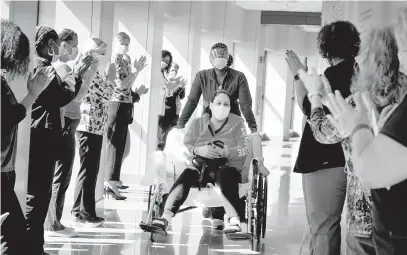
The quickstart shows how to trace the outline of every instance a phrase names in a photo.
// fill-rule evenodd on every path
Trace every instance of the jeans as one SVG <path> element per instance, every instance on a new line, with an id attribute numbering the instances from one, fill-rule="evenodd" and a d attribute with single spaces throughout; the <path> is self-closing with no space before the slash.
<path id="1" fill-rule="evenodd" d="M 77 133 L 80 146 L 80 160 L 81 164 L 77 178 L 75 187 L 74 200 L 74 204 L 71 212 L 77 217 L 85 218 L 92 217 L 96 217 L 95 204 L 95 191 L 100 162 L 103 136 L 85 132 L 78 131 Z"/>
<path id="2" fill-rule="evenodd" d="M 63 230 L 64 226 L 60 222 L 62 216 L 64 205 L 66 192 L 70 183 L 72 174 L 72 170 L 74 162 L 76 145 L 75 136 L 76 130 L 79 124 L 80 120 L 78 119 L 71 119 L 65 116 L 65 125 L 60 145 L 63 150 L 61 159 L 56 162 L 56 167 L 52 187 L 52 194 L 44 227 L 46 231 L 54 231 Z"/>
<path id="3" fill-rule="evenodd" d="M 50 202 L 52 185 L 54 174 L 57 155 L 56 151 L 59 147 L 60 131 L 42 128 L 31 128 L 29 160 L 28 169 L 27 196 L 26 201 L 26 212 L 27 234 L 31 251 L 31 255 L 43 254 L 44 236 L 44 224 Z"/>
<path id="4" fill-rule="evenodd" d="M 166 143 L 166 141 L 169 131 L 175 126 L 176 126 L 178 121 L 179 115 L 167 115 L 163 116 L 159 116 L 158 129 L 158 143 L 157 150 L 159 150 L 163 151 L 165 147 Z"/>
<path id="5" fill-rule="evenodd" d="M 310 255 L 340 255 L 341 241 L 341 216 L 345 200 L 346 194 L 347 177 L 343 167 L 338 168 L 324 169 L 319 171 L 307 174 L 303 174 L 303 189 L 305 202 L 306 212 L 311 234 L 310 239 Z"/>
<path id="6" fill-rule="evenodd" d="M 105 146 L 105 167 L 106 175 L 105 180 L 110 181 L 120 181 L 120 176 L 122 163 L 124 156 L 126 141 L 128 133 L 128 126 L 131 122 L 132 118 L 132 112 L 133 104 L 129 103 L 110 102 L 108 109 L 108 127 L 107 134 L 104 138 L 103 146 Z"/>
<path id="7" fill-rule="evenodd" d="M 374 255 L 376 254 L 374 242 L 372 237 L 368 238 L 353 236 L 347 232 L 346 237 L 346 255 Z"/>
<path id="8" fill-rule="evenodd" d="M 29 249 L 24 245 L 27 243 L 26 231 L 25 218 L 17 197 L 14 191 L 14 187 L 16 175 L 16 171 L 12 171 L 8 172 L 1 172 L 1 214 L 8 212 L 9 214 L 1 226 L 1 234 L 4 238 L 0 242 L 7 242 L 8 250 L 5 252 L 10 255 L 28 254 Z"/>
<path id="9" fill-rule="evenodd" d="M 197 170 L 187 168 L 183 172 L 177 179 L 170 190 L 165 206 L 165 211 L 169 211 L 176 214 L 180 208 L 187 198 L 190 190 L 193 187 L 198 187 L 199 173 Z M 239 198 L 239 194 L 240 172 L 234 168 L 228 167 L 219 168 L 216 172 L 215 182 L 219 186 L 221 191 L 223 195 L 230 203 L 237 212 L 241 211 L 241 209 L 245 207 L 243 201 Z"/>

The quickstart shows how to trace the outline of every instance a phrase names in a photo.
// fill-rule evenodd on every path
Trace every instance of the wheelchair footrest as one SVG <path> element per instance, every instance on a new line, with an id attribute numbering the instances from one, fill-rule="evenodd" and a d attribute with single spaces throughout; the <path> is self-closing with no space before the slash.
<path id="1" fill-rule="evenodd" d="M 242 232 L 239 232 L 235 233 L 230 233 L 226 234 L 226 236 L 228 240 L 250 240 L 252 239 L 252 235 L 250 233 Z"/>

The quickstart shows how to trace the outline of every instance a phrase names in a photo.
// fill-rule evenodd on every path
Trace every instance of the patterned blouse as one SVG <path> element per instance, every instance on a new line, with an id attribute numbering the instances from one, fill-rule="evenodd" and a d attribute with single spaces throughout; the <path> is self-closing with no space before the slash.
<path id="1" fill-rule="evenodd" d="M 372 231 L 372 199 L 370 189 L 364 188 L 362 184 L 354 172 L 351 154 L 352 156 L 352 149 L 350 137 L 342 138 L 339 132 L 326 117 L 323 108 L 315 108 L 311 114 L 311 119 L 307 121 L 310 125 L 316 140 L 321 143 L 326 144 L 333 144 L 341 142 L 343 149 L 346 162 L 345 172 L 347 173 L 347 227 L 350 234 L 354 236 L 370 238 Z M 347 98 L 347 102 L 354 107 L 352 95 Z"/>
<path id="2" fill-rule="evenodd" d="M 116 77 L 114 91 L 111 101 L 125 103 L 133 103 L 132 95 L 131 91 L 131 87 L 124 89 L 119 88 L 117 85 L 118 84 L 126 78 L 132 72 L 131 61 L 129 56 L 127 55 L 123 55 L 115 54 L 117 55 L 113 55 L 112 60 L 115 64 L 116 68 Z"/>
<path id="3" fill-rule="evenodd" d="M 107 111 L 108 106 L 107 104 L 111 99 L 114 92 L 114 84 L 106 80 L 106 78 L 97 71 L 93 79 L 86 96 L 82 101 L 80 109 L 81 111 L 81 118 L 80 123 L 77 129 L 79 131 L 83 131 L 98 135 L 103 135 L 105 131 L 107 123 Z"/>

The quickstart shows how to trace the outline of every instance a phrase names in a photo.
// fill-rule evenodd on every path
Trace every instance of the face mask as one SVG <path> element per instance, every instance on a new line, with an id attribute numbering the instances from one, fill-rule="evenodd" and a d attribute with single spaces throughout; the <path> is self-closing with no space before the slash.
<path id="1" fill-rule="evenodd" d="M 223 105 L 212 105 L 212 110 L 211 108 L 212 114 L 216 119 L 222 121 L 220 120 L 225 120 L 229 115 L 230 111 L 230 107 L 227 107 Z"/>
<path id="2" fill-rule="evenodd" d="M 129 50 L 128 46 L 122 45 L 120 45 L 118 49 L 118 53 L 121 54 L 125 55 L 126 54 L 127 54 Z"/>
<path id="3" fill-rule="evenodd" d="M 48 53 L 51 57 L 52 56 L 51 64 L 52 63 L 54 63 L 58 61 L 59 59 L 59 54 L 55 54 L 55 52 L 53 48 L 51 46 L 51 53 L 49 49 L 48 52 Z M 54 43 L 57 48 L 58 48 L 58 52 L 60 52 L 60 47 L 57 46 L 55 42 Z"/>
<path id="4" fill-rule="evenodd" d="M 228 60 L 224 58 L 215 58 L 214 60 L 213 58 L 212 64 L 215 68 L 220 70 L 224 69 L 227 65 Z"/>
<path id="5" fill-rule="evenodd" d="M 107 66 L 109 63 L 109 58 L 105 55 L 98 55 L 99 61 L 99 63 L 98 70 L 100 74 L 104 74 Z"/>
<path id="6" fill-rule="evenodd" d="M 168 65 L 166 62 L 162 61 L 161 62 L 161 69 L 165 69 Z"/>
<path id="7" fill-rule="evenodd" d="M 72 49 L 72 53 L 73 54 L 69 55 L 70 60 L 72 60 L 76 59 L 77 55 L 78 57 L 79 50 L 78 52 L 78 47 L 73 47 Z"/>

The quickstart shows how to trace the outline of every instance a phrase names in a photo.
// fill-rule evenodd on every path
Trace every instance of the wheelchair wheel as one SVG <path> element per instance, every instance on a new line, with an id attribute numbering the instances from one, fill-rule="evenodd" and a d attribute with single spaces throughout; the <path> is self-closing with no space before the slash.
<path id="1" fill-rule="evenodd" d="M 256 216 L 255 220 L 256 238 L 258 240 L 260 240 L 261 236 L 262 228 L 264 219 L 263 218 L 263 207 L 264 209 L 263 200 L 263 192 L 264 194 L 263 185 L 263 178 L 261 174 L 259 174 L 258 177 L 258 184 L 256 194 L 257 192 L 256 199 Z"/>
<path id="2" fill-rule="evenodd" d="M 262 177 L 264 178 L 264 182 L 263 201 L 263 214 L 262 231 L 262 237 L 264 240 L 266 231 L 267 215 L 268 197 L 268 182 L 267 177 Z"/>

